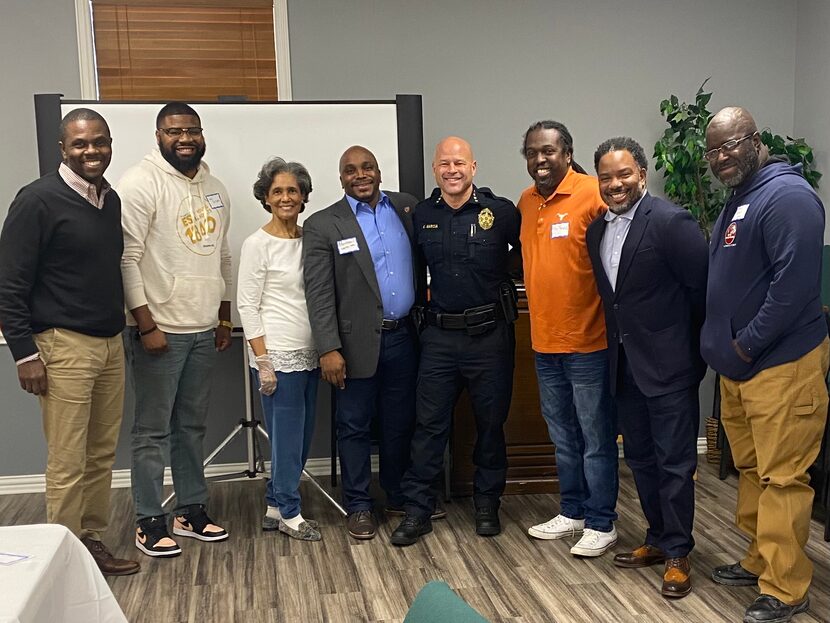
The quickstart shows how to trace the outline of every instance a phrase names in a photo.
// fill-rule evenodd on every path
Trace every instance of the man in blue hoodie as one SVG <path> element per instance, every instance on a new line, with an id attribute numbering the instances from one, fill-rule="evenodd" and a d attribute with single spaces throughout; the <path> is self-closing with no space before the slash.
<path id="1" fill-rule="evenodd" d="M 714 176 L 733 190 L 712 231 L 705 324 L 701 336 L 701 353 L 707 363 L 721 375 L 721 415 L 739 475 L 736 526 L 752 540 L 742 561 L 713 569 L 713 580 L 730 586 L 758 585 L 761 594 L 747 610 L 744 623 L 786 622 L 809 607 L 808 591 L 813 567 L 804 550 L 808 537 L 813 495 L 807 470 L 817 457 L 827 416 L 828 396 L 824 381 L 828 370 L 828 337 L 820 300 L 820 277 L 825 213 L 821 201 L 802 176 L 800 167 L 769 157 L 752 116 L 743 108 L 729 107 L 715 114 L 706 132 L 707 158 Z"/>

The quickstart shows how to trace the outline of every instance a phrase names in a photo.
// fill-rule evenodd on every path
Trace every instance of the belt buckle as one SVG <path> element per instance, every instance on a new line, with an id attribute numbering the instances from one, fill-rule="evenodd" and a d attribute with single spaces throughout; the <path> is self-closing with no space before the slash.
<path id="1" fill-rule="evenodd" d="M 480 335 L 489 331 L 495 326 L 495 311 L 493 306 L 483 306 L 487 309 L 477 308 L 472 308 L 465 310 L 463 314 L 465 321 L 465 325 L 466 333 L 471 336 Z M 485 319 L 480 322 L 476 322 L 472 319 L 476 316 L 485 316 Z M 485 315 L 490 312 L 491 316 L 488 320 Z"/>

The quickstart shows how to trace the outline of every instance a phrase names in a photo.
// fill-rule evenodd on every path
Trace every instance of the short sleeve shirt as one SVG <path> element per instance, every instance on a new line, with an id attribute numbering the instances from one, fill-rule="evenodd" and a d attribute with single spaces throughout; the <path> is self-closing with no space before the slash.
<path id="1" fill-rule="evenodd" d="M 607 347 L 603 311 L 586 245 L 587 226 L 606 209 L 600 195 L 597 179 L 570 169 L 557 188 L 549 197 L 542 197 L 533 185 L 523 192 L 518 205 L 522 217 L 521 238 L 524 274 L 531 321 L 531 338 L 533 350 L 542 353 L 585 353 L 598 351 Z"/>

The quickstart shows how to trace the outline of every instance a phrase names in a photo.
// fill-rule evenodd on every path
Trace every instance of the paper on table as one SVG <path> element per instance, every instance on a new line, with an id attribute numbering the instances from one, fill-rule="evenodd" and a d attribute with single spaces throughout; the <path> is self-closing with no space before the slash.
<path id="1" fill-rule="evenodd" d="M 16 554 L 0 552 L 0 565 L 6 565 L 6 566 L 15 564 L 24 560 L 30 559 L 31 555 Z"/>

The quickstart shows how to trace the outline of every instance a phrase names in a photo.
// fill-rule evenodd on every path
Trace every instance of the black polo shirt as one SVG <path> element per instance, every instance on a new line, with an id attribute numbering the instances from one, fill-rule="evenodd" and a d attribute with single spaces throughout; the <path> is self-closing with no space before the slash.
<path id="1" fill-rule="evenodd" d="M 447 313 L 460 313 L 466 309 L 499 302 L 499 285 L 509 281 L 508 255 L 512 246 L 517 253 L 519 249 L 520 214 L 511 201 L 494 195 L 490 189 L 473 187 L 473 192 L 467 203 L 458 209 L 453 209 L 442 199 L 440 189 L 436 188 L 430 197 L 416 205 L 413 219 L 417 246 L 429 270 L 431 297 L 429 307 L 434 310 Z"/>

